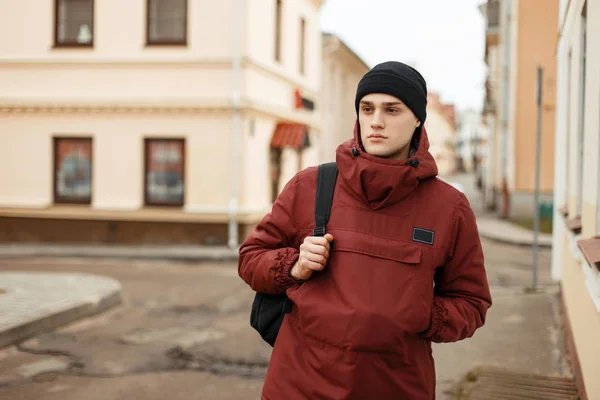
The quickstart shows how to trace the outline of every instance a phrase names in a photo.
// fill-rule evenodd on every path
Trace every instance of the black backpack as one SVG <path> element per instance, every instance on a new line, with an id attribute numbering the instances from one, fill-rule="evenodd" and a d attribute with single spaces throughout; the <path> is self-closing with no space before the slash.
<path id="1" fill-rule="evenodd" d="M 266 342 L 273 346 L 286 313 L 290 313 L 293 307 L 293 304 L 286 294 L 277 295 L 273 295 L 257 292 L 253 301 L 250 319 L 250 324 L 261 336 Z M 325 236 L 326 232 L 326 225 L 329 219 L 331 207 L 338 170 L 335 162 L 319 164 L 315 205 L 315 227 L 313 230 L 313 236 Z"/>

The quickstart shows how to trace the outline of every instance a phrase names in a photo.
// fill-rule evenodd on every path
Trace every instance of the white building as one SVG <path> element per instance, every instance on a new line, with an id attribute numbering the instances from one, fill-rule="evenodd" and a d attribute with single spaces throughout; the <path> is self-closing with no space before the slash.
<path id="1" fill-rule="evenodd" d="M 321 96 L 323 121 L 322 126 L 321 158 L 322 162 L 335 161 L 335 151 L 338 145 L 352 137 L 357 115 L 355 109 L 355 98 L 358 82 L 371 68 L 336 35 L 325 33 L 323 37 L 323 50 L 322 91 Z"/>
<path id="2" fill-rule="evenodd" d="M 323 0 L 224 0 L 216 2 L 197 0 L 149 0 L 131 1 L 109 0 L 23 0 L 0 2 L 0 214 L 0 241 L 17 241 L 227 244 L 235 246 L 269 208 L 275 195 L 300 168 L 318 163 L 321 123 L 321 37 L 318 14 Z"/>
<path id="3" fill-rule="evenodd" d="M 454 106 L 442 103 L 438 94 L 429 92 L 427 99 L 428 100 L 427 109 L 427 117 L 425 125 L 430 143 L 430 152 L 433 156 L 437 164 L 439 175 L 443 177 L 453 174 L 456 170 L 456 155 L 454 147 L 456 128 L 456 116 Z"/>
<path id="4" fill-rule="evenodd" d="M 600 367 L 600 283 L 600 125 L 598 117 L 600 104 L 600 1 L 560 0 L 559 33 L 557 52 L 558 64 L 556 139 L 554 197 L 555 206 L 552 258 L 553 277 L 560 282 L 564 315 L 571 360 L 582 399 L 600 399 L 600 382 L 597 378 Z"/>
<path id="5" fill-rule="evenodd" d="M 486 153 L 487 137 L 487 128 L 481 123 L 481 114 L 475 110 L 466 110 L 459 113 L 458 118 L 458 125 L 456 135 L 455 143 L 457 155 L 457 169 L 466 172 L 474 172 L 480 167 L 480 162 Z"/>

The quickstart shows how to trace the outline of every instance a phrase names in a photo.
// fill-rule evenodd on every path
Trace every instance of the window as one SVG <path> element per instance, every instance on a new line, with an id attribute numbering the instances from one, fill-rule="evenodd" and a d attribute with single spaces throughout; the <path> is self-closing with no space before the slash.
<path id="1" fill-rule="evenodd" d="M 147 44 L 152 45 L 187 45 L 187 20 L 188 16 L 187 9 L 187 0 L 147 0 Z"/>
<path id="2" fill-rule="evenodd" d="M 282 0 L 276 0 L 275 28 L 275 52 L 274 56 L 276 62 L 281 62 L 281 39 L 282 29 L 281 31 L 282 25 Z"/>
<path id="3" fill-rule="evenodd" d="M 571 168 L 570 164 L 571 134 L 570 136 L 571 128 L 571 118 L 572 96 L 572 50 L 570 50 L 568 54 L 567 77 L 567 85 L 566 126 L 566 169 L 565 196 L 564 203 L 567 207 L 569 203 L 570 185 L 570 176 Z"/>
<path id="4" fill-rule="evenodd" d="M 581 43 L 580 70 L 580 107 L 578 131 L 578 160 L 577 203 L 576 215 L 581 216 L 583 203 L 583 177 L 584 155 L 584 137 L 585 105 L 586 69 L 587 36 L 586 34 L 587 28 L 587 1 L 584 5 L 581 17 L 581 31 L 580 35 Z"/>
<path id="5" fill-rule="evenodd" d="M 185 141 L 182 139 L 145 139 L 145 197 L 145 205 L 180 206 L 184 205 L 185 159 Z"/>
<path id="6" fill-rule="evenodd" d="M 486 11 L 487 21 L 487 26 L 488 30 L 495 29 L 499 28 L 500 18 L 500 0 L 488 0 L 487 5 Z"/>
<path id="7" fill-rule="evenodd" d="M 305 50 L 306 42 L 306 20 L 303 18 L 301 18 L 300 23 L 300 35 L 299 58 L 299 70 L 302 75 L 306 74 L 305 73 L 305 56 L 306 48 Z"/>
<path id="8" fill-rule="evenodd" d="M 74 46 L 89 47 L 93 46 L 93 40 L 94 4 L 94 0 L 55 0 L 55 46 Z"/>
<path id="9" fill-rule="evenodd" d="M 54 203 L 62 203 L 91 204 L 92 182 L 92 140 L 89 138 L 54 138 Z"/>

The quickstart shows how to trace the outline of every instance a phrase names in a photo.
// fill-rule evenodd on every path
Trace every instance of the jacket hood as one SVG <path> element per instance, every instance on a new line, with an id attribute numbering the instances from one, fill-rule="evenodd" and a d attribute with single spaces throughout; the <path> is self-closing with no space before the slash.
<path id="1" fill-rule="evenodd" d="M 412 156 L 404 160 L 395 160 L 382 158 L 365 153 L 361 144 L 358 120 L 355 125 L 353 138 L 339 145 L 336 151 L 336 160 L 342 184 L 347 187 L 352 194 L 372 209 L 380 209 L 394 204 L 402 200 L 418 187 L 420 181 L 432 177 L 437 176 L 438 172 L 437 164 L 429 151 L 429 143 L 427 133 L 424 126 L 415 132 L 416 138 L 411 143 L 417 143 L 417 149 Z"/>

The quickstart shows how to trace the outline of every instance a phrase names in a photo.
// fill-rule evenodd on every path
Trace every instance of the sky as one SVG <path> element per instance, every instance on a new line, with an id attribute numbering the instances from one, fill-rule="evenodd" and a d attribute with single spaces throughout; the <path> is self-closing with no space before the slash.
<path id="1" fill-rule="evenodd" d="M 477 7 L 486 0 L 326 0 L 321 10 L 321 30 L 338 36 L 371 67 L 380 62 L 391 60 L 401 61 L 412 65 L 419 70 L 427 82 L 429 92 L 439 93 L 442 102 L 456 105 L 459 110 L 470 108 L 480 111 L 482 107 L 486 68 L 484 60 L 485 30 L 485 20 Z"/>

